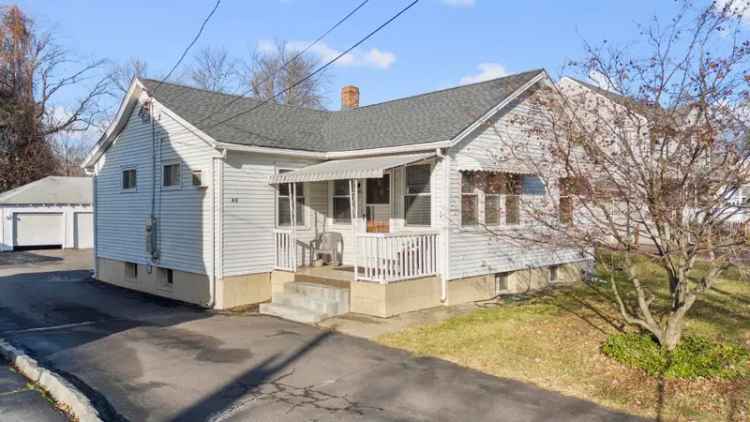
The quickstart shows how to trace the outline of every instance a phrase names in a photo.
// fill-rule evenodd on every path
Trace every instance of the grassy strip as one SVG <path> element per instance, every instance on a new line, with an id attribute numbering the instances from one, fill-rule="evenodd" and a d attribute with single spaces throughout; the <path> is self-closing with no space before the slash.
<path id="1" fill-rule="evenodd" d="M 645 371 L 628 367 L 604 355 L 600 349 L 609 336 L 628 331 L 620 322 L 606 285 L 580 286 L 542 292 L 519 304 L 511 301 L 488 304 L 469 314 L 453 318 L 442 323 L 417 327 L 381 337 L 378 341 L 389 346 L 403 348 L 419 355 L 434 356 L 501 377 L 513 378 L 636 414 L 670 420 L 748 420 L 750 416 L 750 379 L 714 380 L 709 379 L 679 380 L 651 376 Z M 695 305 L 686 323 L 686 334 L 703 336 L 716 341 L 731 342 L 750 350 L 750 283 L 739 278 L 739 272 L 733 271 L 721 280 L 716 289 Z M 665 276 L 656 266 L 643 262 L 639 268 L 641 275 L 660 298 L 660 302 L 667 303 Z"/>

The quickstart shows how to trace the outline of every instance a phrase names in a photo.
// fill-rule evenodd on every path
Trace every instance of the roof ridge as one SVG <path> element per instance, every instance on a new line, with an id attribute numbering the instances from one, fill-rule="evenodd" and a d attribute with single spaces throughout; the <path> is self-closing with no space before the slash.
<path id="1" fill-rule="evenodd" d="M 178 87 L 200 91 L 232 98 L 239 98 L 259 103 L 265 100 L 249 96 L 229 93 L 190 85 L 183 83 L 168 81 L 161 81 L 149 78 L 143 78 L 142 81 L 145 81 L 170 85 Z M 278 106 L 295 109 L 300 109 L 314 111 L 324 113 L 331 113 L 331 110 L 319 109 L 303 106 L 298 106 L 278 103 L 271 101 L 270 103 L 274 106 Z"/>
<path id="2" fill-rule="evenodd" d="M 409 96 L 388 100 L 348 110 L 339 110 L 343 112 L 353 112 L 371 107 L 420 97 L 440 93 L 462 89 L 483 84 L 487 84 L 511 77 L 516 77 L 521 75 L 534 73 L 537 74 L 544 71 L 544 68 L 538 68 L 526 71 L 507 75 L 487 80 L 445 88 L 437 90 L 425 92 Z"/>

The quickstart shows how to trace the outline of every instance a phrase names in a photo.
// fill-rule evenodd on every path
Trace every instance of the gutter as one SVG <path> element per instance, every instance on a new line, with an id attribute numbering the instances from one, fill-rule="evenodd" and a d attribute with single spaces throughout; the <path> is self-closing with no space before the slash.
<path id="1" fill-rule="evenodd" d="M 409 145 L 348 151 L 320 152 L 295 150 L 291 149 L 242 145 L 220 142 L 216 143 L 215 148 L 226 150 L 238 151 L 303 158 L 326 160 L 361 157 L 366 156 L 391 154 L 421 151 L 450 146 L 451 141 L 439 141 L 433 142 Z"/>

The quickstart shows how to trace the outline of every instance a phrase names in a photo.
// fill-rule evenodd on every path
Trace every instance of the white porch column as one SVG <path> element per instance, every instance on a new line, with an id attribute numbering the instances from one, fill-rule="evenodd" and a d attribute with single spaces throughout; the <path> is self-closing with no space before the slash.
<path id="1" fill-rule="evenodd" d="M 291 255 L 290 259 L 291 263 L 291 267 L 296 273 L 297 265 L 296 240 L 297 240 L 296 231 L 296 183 L 289 183 L 290 201 L 290 228 L 291 226 L 290 235 L 290 241 L 291 245 L 290 250 Z"/>
<path id="2" fill-rule="evenodd" d="M 349 179 L 350 201 L 350 207 L 351 221 L 353 245 L 352 245 L 354 264 L 353 268 L 354 272 L 354 281 L 358 281 L 358 249 L 357 224 L 359 212 L 358 207 L 359 203 L 358 198 L 358 179 Z"/>

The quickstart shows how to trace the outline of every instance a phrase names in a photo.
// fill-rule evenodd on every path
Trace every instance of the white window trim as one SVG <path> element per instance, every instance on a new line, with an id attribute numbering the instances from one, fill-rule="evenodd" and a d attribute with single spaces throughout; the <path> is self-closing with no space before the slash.
<path id="1" fill-rule="evenodd" d="M 503 225 L 503 217 L 505 208 L 503 205 L 503 199 L 504 195 L 496 193 L 492 193 L 488 194 L 483 192 L 480 196 L 483 198 L 481 206 L 481 210 L 483 214 L 483 218 L 484 224 L 490 227 L 498 227 Z M 487 197 L 498 197 L 498 218 L 496 223 L 488 223 L 486 220 L 486 203 Z"/>
<path id="2" fill-rule="evenodd" d="M 182 189 L 183 181 L 183 177 L 182 173 L 183 171 L 183 164 L 178 160 L 174 160 L 172 161 L 168 161 L 162 162 L 160 175 L 161 179 L 161 186 L 162 190 L 170 191 L 173 190 L 178 190 Z M 165 182 L 164 173 L 166 167 L 176 165 L 180 166 L 179 167 L 178 178 L 178 183 L 170 186 L 165 186 Z"/>
<path id="3" fill-rule="evenodd" d="M 138 178 L 139 180 L 137 165 L 126 165 L 120 167 L 120 172 L 119 185 L 121 193 L 132 193 L 138 191 Z M 136 182 L 135 187 L 127 189 L 123 188 L 123 177 L 125 172 L 133 169 L 136 173 Z"/>
<path id="4" fill-rule="evenodd" d="M 482 200 L 483 192 L 475 185 L 472 193 L 463 191 L 463 180 L 464 174 L 472 174 L 472 177 L 475 177 L 474 174 L 479 172 L 474 171 L 470 172 L 466 171 L 459 171 L 461 184 L 460 189 L 460 206 L 461 210 L 460 217 L 460 226 L 464 228 L 475 228 L 479 226 L 483 223 L 483 219 L 480 219 L 480 206 L 483 202 Z M 465 224 L 463 221 L 463 210 L 464 202 L 463 200 L 464 196 L 472 196 L 476 198 L 475 219 L 475 223 L 471 224 Z"/>
<path id="5" fill-rule="evenodd" d="M 304 202 L 302 211 L 303 215 L 303 225 L 295 224 L 296 230 L 308 230 L 311 228 L 310 223 L 311 218 L 308 212 L 309 205 L 308 183 L 302 182 Z M 274 189 L 274 224 L 275 228 L 283 229 L 292 227 L 292 225 L 286 226 L 281 226 L 279 223 L 279 210 L 278 205 L 280 196 L 279 193 L 279 184 Z M 294 171 L 298 168 L 280 167 L 276 167 L 274 173 L 275 174 L 282 172 Z M 291 190 L 289 195 L 291 197 Z"/>
<path id="6" fill-rule="evenodd" d="M 401 183 L 402 187 L 402 193 L 401 198 L 402 202 L 401 211 L 401 215 L 403 222 L 403 226 L 407 228 L 416 228 L 433 227 L 434 220 L 433 215 L 434 210 L 432 206 L 433 204 L 433 192 L 434 188 L 432 178 L 435 165 L 434 160 L 429 162 L 421 162 L 409 164 L 403 167 L 403 175 Z M 430 214 L 430 225 L 416 224 L 411 224 L 407 222 L 406 213 L 406 196 L 426 196 L 430 197 Z M 409 194 L 407 190 L 407 174 L 408 176 L 407 168 L 414 166 L 423 166 L 428 164 L 430 167 L 430 193 L 424 194 L 426 193 Z"/>
<path id="7" fill-rule="evenodd" d="M 209 186 L 208 185 L 206 178 L 207 174 L 201 169 L 193 169 L 190 171 L 189 184 L 190 186 L 195 189 L 205 189 Z M 193 174 L 197 172 L 200 173 L 201 183 L 197 185 L 196 186 L 193 182 Z"/>
<path id="8" fill-rule="evenodd" d="M 350 205 L 350 215 L 351 215 L 352 199 L 351 190 L 348 195 L 335 195 L 335 181 L 332 180 L 328 182 L 328 201 L 329 205 L 330 225 L 336 227 L 351 227 L 351 217 L 349 222 L 336 222 L 335 218 L 334 207 L 334 198 L 348 198 Z M 345 180 L 348 186 L 350 180 Z"/>

